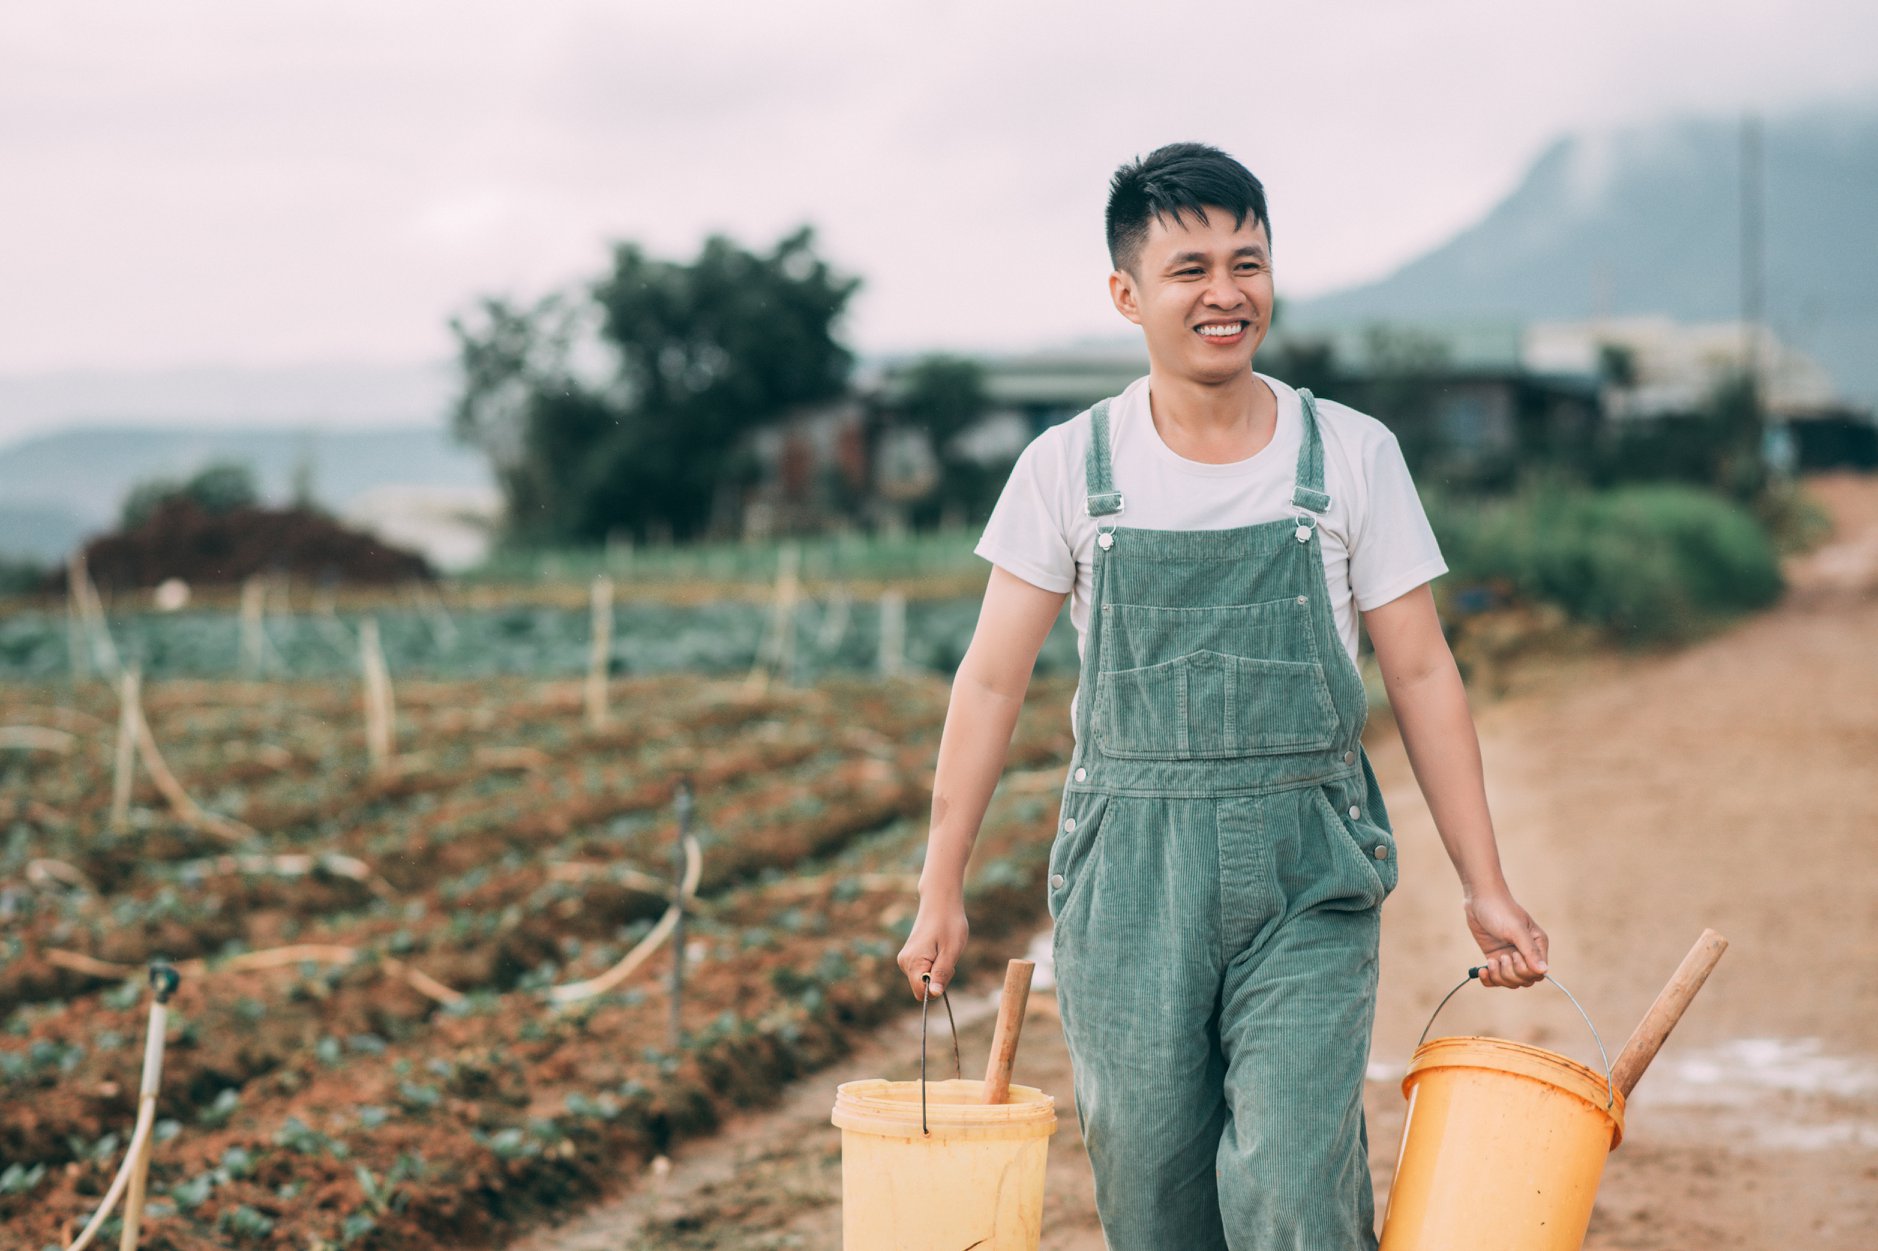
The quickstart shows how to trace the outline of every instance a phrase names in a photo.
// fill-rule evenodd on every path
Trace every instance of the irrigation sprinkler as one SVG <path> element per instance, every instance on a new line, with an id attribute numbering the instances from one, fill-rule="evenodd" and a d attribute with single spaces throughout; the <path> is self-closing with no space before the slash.
<path id="1" fill-rule="evenodd" d="M 129 1194 L 119 1245 L 120 1251 L 135 1251 L 145 1199 L 145 1187 L 151 1152 L 157 1091 L 160 1083 L 167 1018 L 167 1003 L 181 982 L 176 968 L 158 961 L 149 967 L 148 978 L 153 993 L 135 1127 L 123 1163 L 94 1215 L 67 1251 L 85 1251 L 128 1187 Z"/>

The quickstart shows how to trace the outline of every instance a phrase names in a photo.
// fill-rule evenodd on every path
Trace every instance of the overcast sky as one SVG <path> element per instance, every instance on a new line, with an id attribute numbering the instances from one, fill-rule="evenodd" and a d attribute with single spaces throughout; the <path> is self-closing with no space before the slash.
<path id="1" fill-rule="evenodd" d="M 97 3 L 44 0 L 0 12 L 0 372 L 433 359 L 451 352 L 446 318 L 485 291 L 529 296 L 600 271 L 610 239 L 632 238 L 683 256 L 710 230 L 763 246 L 803 220 L 817 225 L 825 253 L 866 279 L 847 331 L 864 352 L 932 347 L 1021 347 L 1125 330 L 1107 303 L 1101 217 L 1106 178 L 1118 162 L 1175 138 L 1213 141 L 1242 159 L 1268 184 L 1280 294 L 1308 294 L 1380 274 L 1477 218 L 1556 135 L 1692 112 L 1731 113 L 1872 96 L 1878 89 L 1878 7 L 1867 0 L 1675 0 L 1550 3 L 1318 0 L 1290 4 L 987 0 L 489 4 L 456 0 Z"/>

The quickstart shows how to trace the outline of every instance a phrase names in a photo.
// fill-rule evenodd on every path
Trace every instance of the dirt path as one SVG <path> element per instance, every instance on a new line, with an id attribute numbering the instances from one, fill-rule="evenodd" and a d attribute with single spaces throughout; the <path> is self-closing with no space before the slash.
<path id="1" fill-rule="evenodd" d="M 1670 657 L 1604 657 L 1561 666 L 1479 714 L 1491 801 L 1512 885 L 1552 936 L 1553 965 L 1617 1048 L 1702 927 L 1715 926 L 1733 941 L 1728 956 L 1631 1101 L 1628 1137 L 1607 1168 L 1587 1251 L 1670 1251 L 1693 1247 L 1865 1251 L 1878 1224 L 1878 745 L 1878 479 L 1841 477 L 1811 484 L 1836 517 L 1832 545 L 1790 569 L 1794 589 L 1778 609 Z M 534 1235 L 512 1251 L 833 1248 L 839 1246 L 839 1134 L 826 1123 L 835 1083 L 858 1076 L 910 1076 L 917 1046 L 916 1017 L 888 1026 L 838 1069 L 797 1085 L 773 1111 L 746 1117 L 567 1227 Z M 1400 1075 L 1428 1013 L 1476 955 L 1460 921 L 1458 891 L 1398 740 L 1373 744 L 1404 861 L 1402 884 L 1385 909 L 1382 991 L 1368 1094 L 1378 1194 L 1385 1194 L 1401 1131 Z M 1100 1251 L 1061 1035 L 1040 1011 L 1025 1033 L 1019 1076 L 1058 1096 L 1043 1246 L 1056 1251 Z M 1467 991 L 1449 1007 L 1443 1031 L 1497 1033 L 1597 1062 L 1583 1024 L 1562 997 L 1543 986 L 1523 993 Z M 988 1052 L 991 985 L 962 1006 L 967 1070 Z"/>

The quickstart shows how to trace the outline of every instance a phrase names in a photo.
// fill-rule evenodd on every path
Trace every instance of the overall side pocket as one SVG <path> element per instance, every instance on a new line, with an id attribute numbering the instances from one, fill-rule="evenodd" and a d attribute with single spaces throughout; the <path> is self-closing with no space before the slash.
<path id="1" fill-rule="evenodd" d="M 1395 889 L 1399 874 L 1396 843 L 1393 834 L 1387 827 L 1372 820 L 1359 809 L 1356 817 L 1351 817 L 1347 810 L 1339 810 L 1324 785 L 1313 787 L 1313 800 L 1346 855 L 1354 855 L 1363 865 L 1366 873 L 1376 888 L 1375 902 L 1379 904 Z"/>
<path id="2" fill-rule="evenodd" d="M 1061 918 L 1095 871 L 1094 853 L 1107 803 L 1107 795 L 1071 792 L 1065 797 L 1048 859 L 1047 906 L 1053 923 Z"/>

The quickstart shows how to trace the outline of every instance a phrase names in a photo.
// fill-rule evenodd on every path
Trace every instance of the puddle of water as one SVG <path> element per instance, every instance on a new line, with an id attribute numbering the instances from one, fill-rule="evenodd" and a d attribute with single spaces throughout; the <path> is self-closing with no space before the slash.
<path id="1" fill-rule="evenodd" d="M 1658 1060 L 1646 1075 L 1638 1093 L 1648 1102 L 1736 1106 L 1757 1102 L 1772 1092 L 1813 1097 L 1857 1097 L 1878 1094 L 1878 1058 L 1831 1055 L 1819 1039 L 1747 1038 L 1679 1055 L 1673 1053 Z"/>

